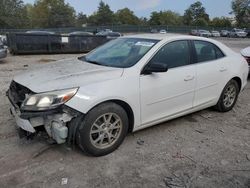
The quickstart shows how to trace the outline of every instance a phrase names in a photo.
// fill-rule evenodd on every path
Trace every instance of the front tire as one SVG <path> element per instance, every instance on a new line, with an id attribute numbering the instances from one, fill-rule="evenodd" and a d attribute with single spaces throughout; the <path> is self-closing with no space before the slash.
<path id="1" fill-rule="evenodd" d="M 231 110 L 235 105 L 236 101 L 237 102 L 239 91 L 239 87 L 238 83 L 234 80 L 230 80 L 226 85 L 222 92 L 222 93 L 218 102 L 216 106 L 215 107 L 218 111 L 223 112 L 227 112 Z"/>
<path id="2" fill-rule="evenodd" d="M 79 122 L 79 126 L 76 135 L 78 144 L 80 148 L 89 154 L 95 156 L 101 156 L 106 155 L 114 151 L 120 146 L 124 139 L 128 131 L 128 117 L 126 112 L 121 106 L 111 102 L 107 102 L 99 105 L 95 107 L 87 113 L 87 115 L 83 118 L 81 122 Z"/>

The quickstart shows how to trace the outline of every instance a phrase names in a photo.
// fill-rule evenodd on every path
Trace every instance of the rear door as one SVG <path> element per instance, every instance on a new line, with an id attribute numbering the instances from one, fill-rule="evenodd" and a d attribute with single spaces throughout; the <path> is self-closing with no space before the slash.
<path id="1" fill-rule="evenodd" d="M 196 59 L 196 67 L 197 77 L 195 97 L 194 103 L 194 107 L 199 106 L 211 104 L 215 102 L 220 94 L 222 88 L 221 83 L 224 83 L 225 73 L 226 75 L 228 70 L 227 65 L 225 60 L 223 52 L 215 45 L 207 41 L 203 41 L 195 40 L 193 43 Z"/>

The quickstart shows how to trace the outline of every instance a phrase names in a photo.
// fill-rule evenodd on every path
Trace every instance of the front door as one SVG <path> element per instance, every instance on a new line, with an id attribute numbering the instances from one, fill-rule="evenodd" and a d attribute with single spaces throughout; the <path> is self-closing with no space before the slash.
<path id="1" fill-rule="evenodd" d="M 196 76 L 195 65 L 191 64 L 190 46 L 188 41 L 176 41 L 167 44 L 160 49 L 157 53 L 150 61 L 147 66 L 154 63 L 160 63 L 167 64 L 168 68 L 169 68 L 167 72 L 161 73 L 154 73 L 147 75 L 141 75 L 140 78 L 141 111 L 141 121 L 142 126 L 149 124 L 179 113 L 192 108 L 193 104 L 195 86 Z"/>

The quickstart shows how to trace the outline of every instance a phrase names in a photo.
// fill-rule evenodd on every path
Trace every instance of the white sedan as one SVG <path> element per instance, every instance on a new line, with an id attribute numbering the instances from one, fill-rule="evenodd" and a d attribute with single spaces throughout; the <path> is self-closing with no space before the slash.
<path id="1" fill-rule="evenodd" d="M 147 34 L 147 35 L 126 36 L 109 42 L 86 55 L 78 58 L 58 61 L 38 70 L 34 70 L 14 77 L 7 94 L 11 103 L 11 111 L 15 118 L 20 130 L 25 130 L 26 135 L 34 134 L 44 128 L 48 135 L 59 144 L 66 142 L 76 142 L 81 149 L 94 156 L 100 156 L 108 154 L 118 148 L 127 134 L 151 126 L 197 111 L 214 106 L 219 112 L 226 112 L 232 109 L 237 101 L 238 95 L 247 84 L 248 66 L 244 58 L 221 43 L 208 38 L 180 35 Z"/>

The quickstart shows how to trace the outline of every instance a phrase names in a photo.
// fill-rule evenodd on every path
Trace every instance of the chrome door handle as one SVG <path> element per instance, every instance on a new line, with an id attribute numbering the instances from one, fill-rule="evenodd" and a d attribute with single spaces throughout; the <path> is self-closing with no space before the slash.
<path id="1" fill-rule="evenodd" d="M 184 81 L 190 81 L 194 79 L 194 76 L 188 75 L 190 76 L 186 76 L 184 79 Z"/>
<path id="2" fill-rule="evenodd" d="M 224 72 L 228 70 L 226 69 L 228 68 L 222 67 L 220 68 L 220 72 Z"/>

